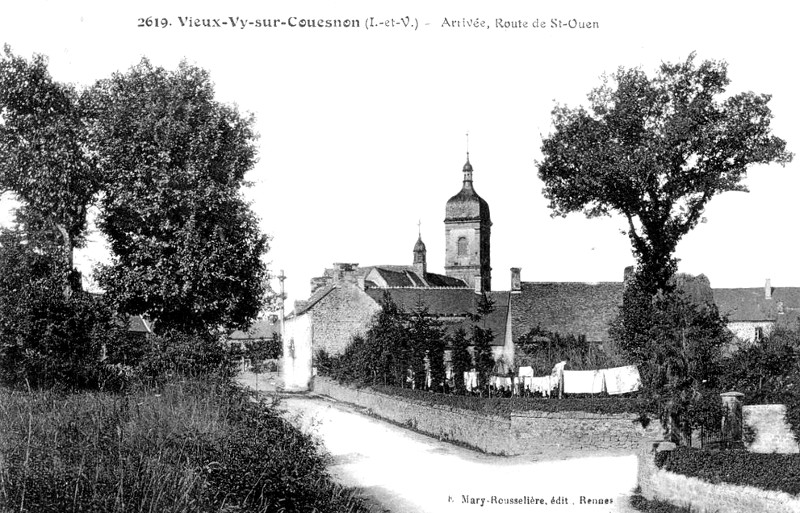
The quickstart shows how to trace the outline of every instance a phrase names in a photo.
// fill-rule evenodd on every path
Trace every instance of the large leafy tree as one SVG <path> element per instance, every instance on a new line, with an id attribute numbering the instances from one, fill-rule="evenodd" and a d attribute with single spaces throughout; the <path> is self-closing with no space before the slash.
<path id="1" fill-rule="evenodd" d="M 712 197 L 723 192 L 748 190 L 741 182 L 748 168 L 754 164 L 785 163 L 791 160 L 784 141 L 770 134 L 770 95 L 749 92 L 724 96 L 729 82 L 726 62 L 707 61 L 697 64 L 693 53 L 686 61 L 674 64 L 664 63 L 652 78 L 639 69 L 620 69 L 589 95 L 590 108 L 558 106 L 553 111 L 554 132 L 542 142 L 543 161 L 538 162 L 538 175 L 545 183 L 544 193 L 555 216 L 581 211 L 589 217 L 618 213 L 624 216 L 644 287 L 651 293 L 669 286 L 669 280 L 676 270 L 676 261 L 672 256 L 678 243 L 701 219 L 705 206 Z"/>
<path id="2" fill-rule="evenodd" d="M 11 191 L 22 205 L 17 214 L 17 219 L 26 230 L 27 235 L 52 249 L 67 271 L 72 271 L 74 249 L 82 243 L 86 227 L 87 209 L 96 197 L 102 185 L 102 177 L 98 170 L 96 154 L 88 143 L 88 134 L 84 120 L 81 96 L 72 86 L 54 81 L 48 71 L 46 58 L 37 54 L 29 61 L 13 54 L 7 45 L 0 60 L 0 191 Z"/>
<path id="3" fill-rule="evenodd" d="M 258 221 L 242 196 L 246 173 L 255 163 L 253 119 L 215 100 L 213 85 L 206 71 L 184 63 L 172 72 L 143 61 L 126 72 L 98 82 L 87 94 L 87 111 L 91 120 L 92 145 L 97 148 L 107 183 L 101 199 L 100 227 L 108 238 L 113 255 L 111 264 L 102 267 L 98 280 L 121 311 L 152 316 L 157 331 L 176 330 L 188 332 L 241 328 L 252 322 L 267 297 L 267 270 L 262 259 L 268 248 L 268 238 L 259 231 Z"/>

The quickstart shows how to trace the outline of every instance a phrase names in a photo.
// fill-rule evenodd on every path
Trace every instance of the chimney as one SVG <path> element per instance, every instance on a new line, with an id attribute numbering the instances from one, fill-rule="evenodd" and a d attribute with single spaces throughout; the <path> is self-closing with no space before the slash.
<path id="1" fill-rule="evenodd" d="M 521 268 L 511 267 L 511 292 L 521 292 Z"/>
<path id="2" fill-rule="evenodd" d="M 311 295 L 319 289 L 329 284 L 330 278 L 324 277 L 315 277 L 310 280 L 310 287 Z"/>
<path id="3" fill-rule="evenodd" d="M 769 300 L 772 299 L 772 292 L 771 281 L 768 277 L 766 280 L 764 292 L 765 296 L 765 299 Z"/>
<path id="4" fill-rule="evenodd" d="M 333 281 L 335 284 L 341 282 L 356 283 L 356 270 L 359 264 L 355 263 L 334 263 L 334 279 Z"/>
<path id="5" fill-rule="evenodd" d="M 483 292 L 482 287 L 481 275 L 476 275 L 474 278 L 474 290 L 476 294 L 480 294 Z"/>

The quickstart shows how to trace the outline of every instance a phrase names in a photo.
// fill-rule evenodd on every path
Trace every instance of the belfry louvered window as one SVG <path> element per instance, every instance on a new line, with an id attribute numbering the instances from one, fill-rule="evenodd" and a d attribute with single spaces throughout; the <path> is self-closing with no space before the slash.
<path id="1" fill-rule="evenodd" d="M 457 242 L 457 252 L 458 256 L 466 256 L 467 254 L 467 238 L 465 237 L 460 237 Z"/>

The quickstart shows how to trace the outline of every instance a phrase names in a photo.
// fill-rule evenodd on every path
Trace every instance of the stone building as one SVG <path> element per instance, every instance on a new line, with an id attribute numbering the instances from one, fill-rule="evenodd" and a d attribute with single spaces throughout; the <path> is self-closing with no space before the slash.
<path id="1" fill-rule="evenodd" d="M 771 281 L 767 278 L 764 287 L 748 288 L 719 288 L 713 289 L 713 298 L 719 309 L 721 314 L 728 318 L 728 327 L 740 343 L 758 342 L 763 338 L 770 335 L 776 328 L 783 327 L 793 329 L 797 328 L 800 315 L 800 287 L 794 287 L 776 288 L 771 285 Z"/>

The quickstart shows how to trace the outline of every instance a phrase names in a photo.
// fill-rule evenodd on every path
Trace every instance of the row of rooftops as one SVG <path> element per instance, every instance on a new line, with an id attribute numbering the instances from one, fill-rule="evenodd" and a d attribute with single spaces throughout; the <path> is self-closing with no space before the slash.
<path id="1" fill-rule="evenodd" d="M 585 335 L 587 340 L 600 343 L 608 340 L 608 325 L 615 317 L 622 302 L 625 282 L 522 282 L 520 268 L 512 268 L 511 290 L 486 292 L 496 308 L 486 321 L 496 335 L 495 344 L 502 345 L 509 327 L 514 341 L 536 328 L 568 335 Z M 378 303 L 386 292 L 403 310 L 409 311 L 419 306 L 425 307 L 430 314 L 446 321 L 450 329 L 470 326 L 467 314 L 475 312 L 478 292 L 454 278 L 427 273 L 423 276 L 411 266 L 376 266 L 360 267 L 356 264 L 335 264 L 334 268 L 326 270 L 325 279 L 316 279 L 317 286 L 308 301 L 297 302 L 293 315 L 303 315 L 337 286 L 356 286 Z M 771 322 L 781 325 L 794 326 L 800 316 L 800 287 L 774 288 L 768 279 L 764 287 L 712 289 L 706 276 L 681 278 L 701 297 L 712 299 L 729 322 Z M 439 277 L 455 281 L 454 286 L 433 286 Z"/>

